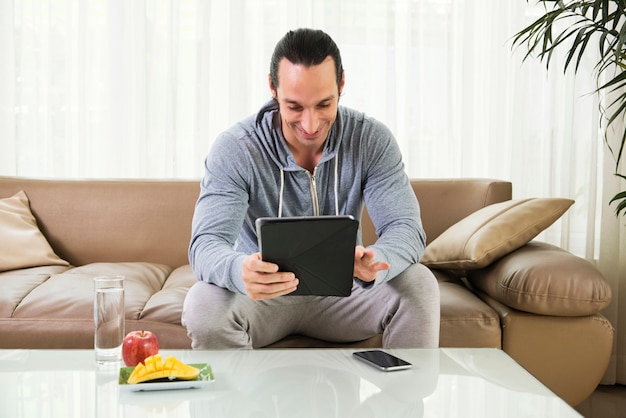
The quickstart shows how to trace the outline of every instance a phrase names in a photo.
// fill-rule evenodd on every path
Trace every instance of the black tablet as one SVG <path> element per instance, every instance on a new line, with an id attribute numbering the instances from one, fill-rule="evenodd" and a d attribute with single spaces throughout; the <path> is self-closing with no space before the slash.
<path id="1" fill-rule="evenodd" d="M 275 263 L 279 266 L 279 270 L 293 272 L 299 280 L 298 288 L 288 295 L 350 296 L 352 287 L 354 270 L 354 254 L 359 223 L 351 216 L 304 216 L 302 217 L 260 218 L 256 220 L 256 228 L 261 256 L 263 260 Z"/>

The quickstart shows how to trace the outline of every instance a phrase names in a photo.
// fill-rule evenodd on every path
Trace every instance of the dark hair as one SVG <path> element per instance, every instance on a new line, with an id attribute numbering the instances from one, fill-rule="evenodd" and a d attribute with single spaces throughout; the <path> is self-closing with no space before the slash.
<path id="1" fill-rule="evenodd" d="M 270 74 L 272 83 L 274 88 L 278 88 L 278 67 L 281 60 L 285 58 L 293 64 L 300 64 L 308 67 L 321 64 L 328 56 L 331 56 L 335 64 L 337 79 L 337 85 L 341 84 L 343 70 L 340 53 L 336 44 L 329 35 L 320 30 L 302 28 L 294 31 L 289 31 L 276 45 L 271 59 L 270 68 Z"/>

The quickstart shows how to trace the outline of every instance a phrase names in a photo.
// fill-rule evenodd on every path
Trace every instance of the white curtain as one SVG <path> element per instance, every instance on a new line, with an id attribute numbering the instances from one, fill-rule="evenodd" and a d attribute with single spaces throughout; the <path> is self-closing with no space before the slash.
<path id="1" fill-rule="evenodd" d="M 135 0 L 0 0 L 0 175 L 72 178 L 199 178 L 202 174 L 202 161 L 217 134 L 258 109 L 269 97 L 267 82 L 270 55 L 277 40 L 290 28 L 314 27 L 326 30 L 340 46 L 346 71 L 346 85 L 341 103 L 362 110 L 387 124 L 399 140 L 410 177 L 490 177 L 513 181 L 515 197 L 570 197 L 577 201 L 564 217 L 540 237 L 595 262 L 613 285 L 614 301 L 605 313 L 617 329 L 615 351 L 604 383 L 626 383 L 626 324 L 617 321 L 626 309 L 626 218 L 617 219 L 607 201 L 618 191 L 626 189 L 613 174 L 615 165 L 598 130 L 598 102 L 592 75 L 593 60 L 584 63 L 577 75 L 563 72 L 558 59 L 548 72 L 536 59 L 521 63 L 526 50 L 511 50 L 511 36 L 542 14 L 542 7 L 523 0 Z"/>

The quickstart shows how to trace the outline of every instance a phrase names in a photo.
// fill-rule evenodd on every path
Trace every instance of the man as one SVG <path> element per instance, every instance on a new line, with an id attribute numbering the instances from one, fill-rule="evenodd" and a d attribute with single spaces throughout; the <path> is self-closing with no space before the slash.
<path id="1" fill-rule="evenodd" d="M 355 342 L 382 334 L 384 347 L 438 347 L 440 305 L 438 286 L 432 272 L 418 263 L 426 244 L 417 201 L 404 170 L 399 149 L 391 133 L 385 126 L 361 113 L 337 105 L 345 83 L 339 50 L 333 40 L 322 31 L 300 29 L 286 34 L 277 44 L 270 65 L 269 86 L 273 98 L 256 115 L 242 121 L 218 137 L 205 161 L 205 173 L 195 211 L 189 253 L 191 266 L 199 281 L 190 290 L 185 301 L 182 319 L 195 349 L 264 347 L 294 333 L 333 342 Z M 353 291 L 350 297 L 287 296 L 298 287 L 298 278 L 291 272 L 279 272 L 276 264 L 261 261 L 254 222 L 258 217 L 317 215 L 350 215 L 359 220 L 364 201 L 380 238 L 368 249 L 358 244 L 355 250 Z"/>

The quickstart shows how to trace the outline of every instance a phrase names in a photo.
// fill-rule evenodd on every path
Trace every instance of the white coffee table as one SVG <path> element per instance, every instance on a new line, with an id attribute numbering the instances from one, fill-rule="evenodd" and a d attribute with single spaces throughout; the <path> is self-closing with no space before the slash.
<path id="1" fill-rule="evenodd" d="M 539 382 L 501 350 L 491 349 L 385 350 L 413 363 L 413 368 L 407 371 L 381 372 L 353 358 L 353 350 L 313 349 L 276 350 L 266 349 L 246 351 L 184 351 L 162 350 L 163 355 L 171 354 L 188 363 L 211 363 L 216 380 L 203 388 L 152 392 L 121 392 L 117 381 L 119 368 L 100 369 L 95 365 L 93 350 L 0 350 L 0 416 L 16 418 L 27 417 L 81 417 L 133 418 L 140 417 L 378 417 L 386 418 L 399 417 L 581 417 L 578 413 Z"/>

